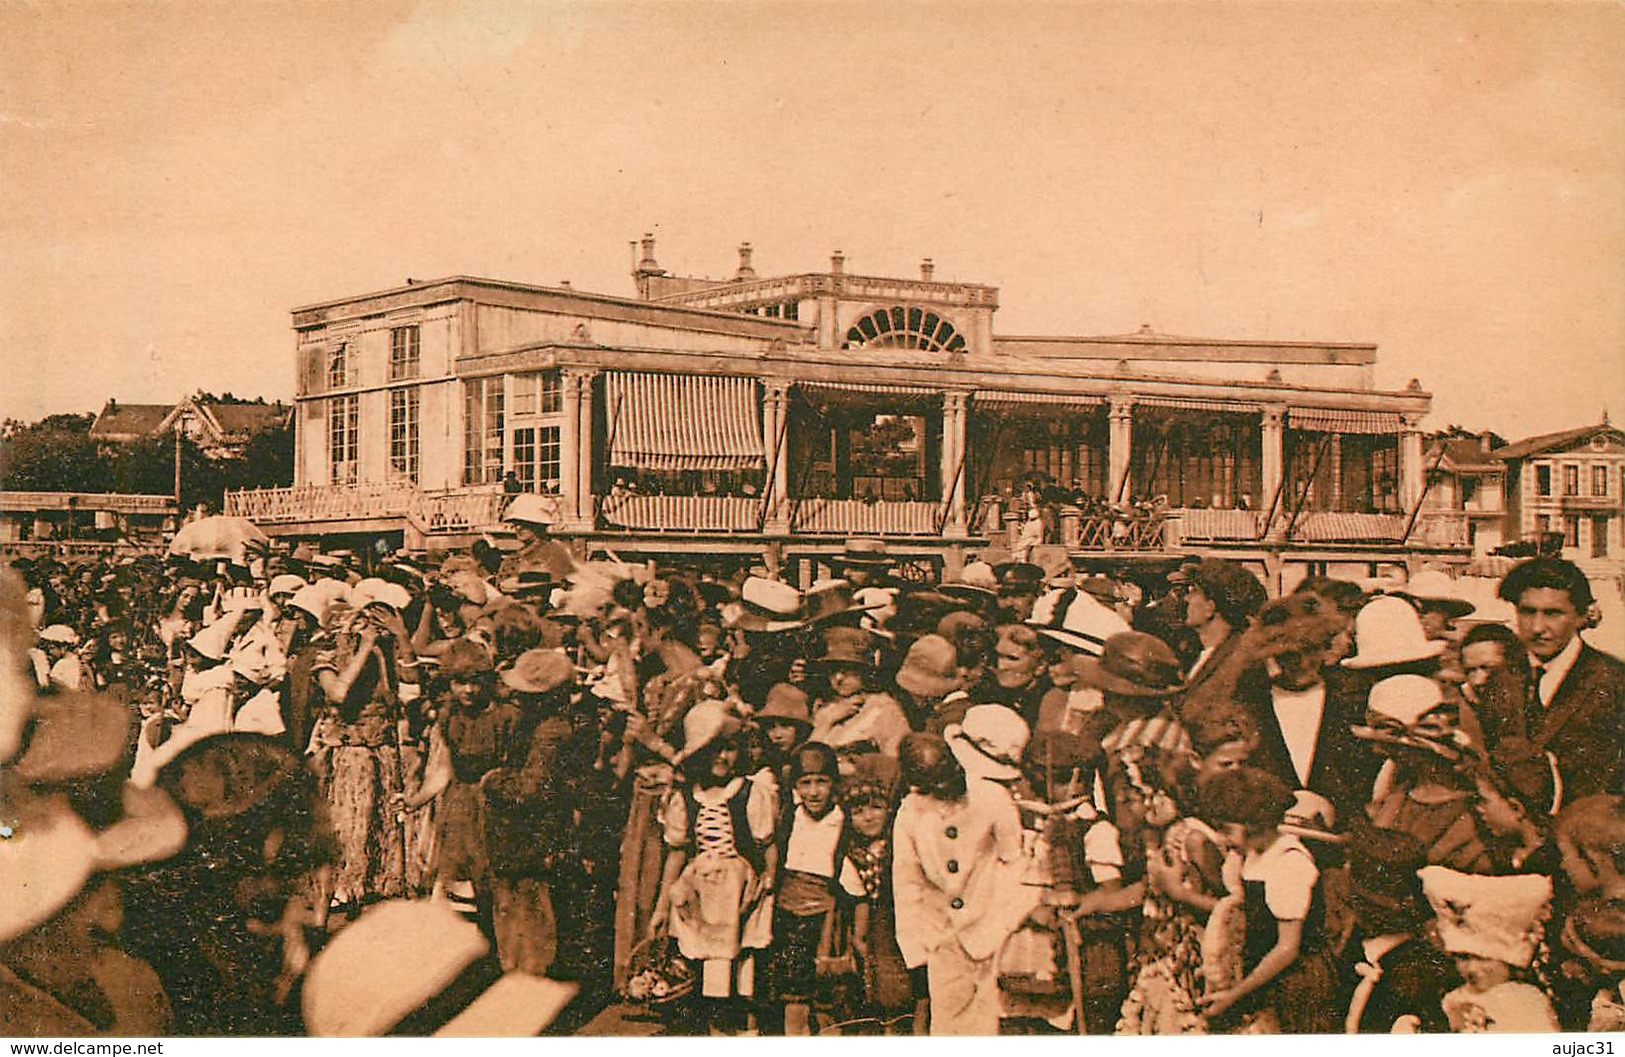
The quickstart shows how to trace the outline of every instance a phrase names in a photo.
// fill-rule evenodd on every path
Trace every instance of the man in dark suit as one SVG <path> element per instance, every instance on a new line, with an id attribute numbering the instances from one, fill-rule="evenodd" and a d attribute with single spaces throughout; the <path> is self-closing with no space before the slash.
<path id="1" fill-rule="evenodd" d="M 1200 643 L 1200 650 L 1187 673 L 1185 691 L 1176 705 L 1183 717 L 1185 704 L 1194 700 L 1200 703 L 1206 696 L 1202 689 L 1226 672 L 1252 617 L 1267 600 L 1263 584 L 1240 564 L 1223 559 L 1209 558 L 1171 574 L 1168 580 L 1181 592 L 1184 626 L 1194 632 Z"/>
<path id="2" fill-rule="evenodd" d="M 1590 624 L 1594 601 L 1589 581 L 1578 567 L 1564 559 L 1544 557 L 1522 562 L 1505 577 L 1497 593 L 1516 608 L 1516 630 L 1528 653 L 1531 671 L 1524 723 L 1533 744 L 1556 757 L 1565 803 L 1596 793 L 1625 792 L 1625 767 L 1622 763 L 1622 746 L 1625 742 L 1625 663 L 1582 642 L 1579 632 Z"/>
<path id="3" fill-rule="evenodd" d="M 1422 1032 L 1447 1032 L 1450 1027 L 1440 1004 L 1443 996 L 1461 984 L 1460 977 L 1450 957 L 1420 937 L 1428 915 L 1416 872 L 1428 863 L 1421 842 L 1409 834 L 1389 829 L 1361 826 L 1347 845 L 1351 901 L 1358 926 L 1344 953 L 1342 1010 L 1347 1033 L 1382 1034 L 1393 1032 L 1396 1026 Z"/>
<path id="4" fill-rule="evenodd" d="M 1258 662 L 1241 673 L 1234 697 L 1248 709 L 1260 733 L 1260 740 L 1248 763 L 1274 774 L 1294 789 L 1306 789 L 1323 797 L 1335 807 L 1339 829 L 1360 813 L 1369 797 L 1379 760 L 1351 733 L 1351 725 L 1364 719 L 1353 711 L 1357 703 L 1325 680 L 1324 667 L 1332 639 L 1344 622 L 1328 602 L 1310 593 L 1274 599 L 1259 610 L 1257 623 L 1237 648 Z"/>

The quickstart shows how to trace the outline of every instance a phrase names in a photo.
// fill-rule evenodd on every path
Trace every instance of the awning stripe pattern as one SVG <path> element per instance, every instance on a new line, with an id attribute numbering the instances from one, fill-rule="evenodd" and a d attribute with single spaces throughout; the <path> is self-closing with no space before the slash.
<path id="1" fill-rule="evenodd" d="M 973 395 L 975 405 L 985 408 L 994 408 L 1021 405 L 1032 405 L 1040 407 L 1067 407 L 1088 408 L 1100 406 L 1105 400 L 1100 395 L 995 391 L 989 390 L 976 390 Z"/>
<path id="2" fill-rule="evenodd" d="M 1404 428 L 1401 416 L 1396 412 L 1315 408 L 1291 408 L 1287 422 L 1289 428 L 1302 431 L 1353 434 L 1397 434 Z"/>
<path id="3" fill-rule="evenodd" d="M 660 470 L 740 470 L 765 465 L 757 384 L 753 378 L 621 372 L 609 372 L 606 377 L 606 409 L 611 465 Z"/>
<path id="4" fill-rule="evenodd" d="M 1256 404 L 1233 402 L 1212 399 L 1152 396 L 1135 396 L 1134 406 L 1240 414 L 1258 414 L 1261 408 Z"/>
<path id="5" fill-rule="evenodd" d="M 915 395 L 936 395 L 941 391 L 928 387 L 889 383 L 805 381 L 796 381 L 796 386 L 801 389 L 811 391 L 846 392 L 892 394 Z"/>

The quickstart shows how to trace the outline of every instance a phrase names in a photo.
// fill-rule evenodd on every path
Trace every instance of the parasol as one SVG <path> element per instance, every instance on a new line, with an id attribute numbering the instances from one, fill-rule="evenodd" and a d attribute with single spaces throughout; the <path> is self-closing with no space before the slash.
<path id="1" fill-rule="evenodd" d="M 184 556 L 194 560 L 229 560 L 238 564 L 247 564 L 249 553 L 269 546 L 269 538 L 249 520 L 239 517 L 218 515 L 203 518 L 183 526 L 170 544 L 169 555 Z"/>

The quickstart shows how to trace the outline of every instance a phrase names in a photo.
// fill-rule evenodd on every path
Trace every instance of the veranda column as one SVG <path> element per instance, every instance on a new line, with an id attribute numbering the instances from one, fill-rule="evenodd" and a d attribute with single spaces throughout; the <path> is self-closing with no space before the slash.
<path id="1" fill-rule="evenodd" d="M 579 498 L 580 398 L 581 393 L 578 370 L 573 368 L 563 368 L 560 373 L 562 408 L 560 428 L 560 470 L 559 493 L 560 516 L 562 523 L 571 524 L 580 521 Z"/>
<path id="2" fill-rule="evenodd" d="M 943 534 L 949 537 L 963 537 L 967 535 L 965 520 L 965 473 L 967 392 L 950 391 L 943 394 L 943 442 L 941 454 L 941 494 L 947 505 Z"/>
<path id="3" fill-rule="evenodd" d="M 1283 477 L 1283 443 L 1285 408 L 1267 406 L 1262 410 L 1261 421 L 1260 487 L 1261 493 L 1256 504 L 1259 509 L 1266 510 L 1276 501 Z"/>
<path id="4" fill-rule="evenodd" d="M 1130 465 L 1132 436 L 1132 397 L 1112 396 L 1109 405 L 1109 501 L 1116 502 L 1129 500 L 1125 485 Z"/>
<path id="5" fill-rule="evenodd" d="M 1421 415 L 1414 413 L 1402 413 L 1402 427 L 1399 437 L 1399 476 L 1398 487 L 1402 509 L 1407 513 L 1417 505 L 1425 487 L 1423 463 L 1422 438 L 1420 428 Z"/>
<path id="6" fill-rule="evenodd" d="M 764 531 L 773 534 L 786 534 L 789 530 L 789 504 L 787 492 L 788 431 L 787 427 L 789 382 L 782 379 L 765 379 L 763 383 L 763 449 L 770 475 L 765 483 L 766 495 L 766 516 L 764 520 Z"/>
<path id="7" fill-rule="evenodd" d="M 594 520 L 593 497 L 593 382 L 600 372 L 596 369 L 578 369 L 576 372 L 579 386 L 577 450 L 577 501 L 578 521 L 576 527 L 581 530 L 592 529 Z"/>

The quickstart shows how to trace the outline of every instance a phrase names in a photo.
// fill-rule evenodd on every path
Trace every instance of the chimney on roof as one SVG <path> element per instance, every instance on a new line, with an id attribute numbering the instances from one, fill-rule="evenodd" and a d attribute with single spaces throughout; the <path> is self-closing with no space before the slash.
<path id="1" fill-rule="evenodd" d="M 750 281 L 757 279 L 757 274 L 752 266 L 752 259 L 753 249 L 751 243 L 747 241 L 740 243 L 738 248 L 739 264 L 733 280 L 739 282 Z"/>
<path id="2" fill-rule="evenodd" d="M 830 262 L 832 274 L 839 275 L 844 274 L 845 256 L 841 250 L 837 250 L 832 254 Z"/>
<path id="3" fill-rule="evenodd" d="M 922 281 L 929 282 L 933 281 L 934 271 L 934 262 L 932 258 L 926 257 L 921 260 L 920 267 L 920 274 Z"/>
<path id="4" fill-rule="evenodd" d="M 1491 452 L 1494 448 L 1494 436 L 1492 431 L 1485 430 L 1478 433 L 1479 446 L 1481 451 L 1486 453 Z"/>
<path id="5" fill-rule="evenodd" d="M 646 300 L 651 298 L 652 279 L 666 275 L 665 270 L 660 267 L 654 256 L 655 238 L 652 233 L 645 233 L 641 240 L 641 257 L 635 264 L 633 276 L 639 297 Z"/>
<path id="6" fill-rule="evenodd" d="M 558 283 L 559 288 L 566 290 L 570 290 L 573 289 L 571 281 L 567 279 L 561 279 Z"/>

